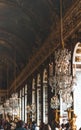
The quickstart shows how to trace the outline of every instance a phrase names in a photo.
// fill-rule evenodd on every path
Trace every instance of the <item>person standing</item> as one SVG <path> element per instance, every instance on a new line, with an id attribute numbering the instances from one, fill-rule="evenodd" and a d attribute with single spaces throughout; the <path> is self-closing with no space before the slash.
<path id="1" fill-rule="evenodd" d="M 21 120 L 17 122 L 17 125 L 15 130 L 26 130 L 26 128 L 24 128 L 24 122 Z"/>

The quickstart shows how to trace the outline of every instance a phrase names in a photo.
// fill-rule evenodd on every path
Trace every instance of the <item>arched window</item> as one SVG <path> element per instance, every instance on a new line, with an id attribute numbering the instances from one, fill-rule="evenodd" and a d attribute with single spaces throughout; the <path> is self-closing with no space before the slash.
<path id="1" fill-rule="evenodd" d="M 76 121 L 77 128 L 78 130 L 81 126 L 81 43 L 79 42 L 78 42 L 75 47 L 74 49 L 73 58 L 73 75 L 76 76 L 76 80 L 74 88 L 74 112 L 76 115 L 77 116 Z"/>
<path id="2" fill-rule="evenodd" d="M 48 80 L 47 71 L 48 70 L 44 69 L 43 76 L 43 121 L 44 123 L 48 123 L 48 83 L 47 85 L 48 81 L 47 78 Z"/>
<path id="3" fill-rule="evenodd" d="M 21 111 L 22 115 L 21 113 L 22 119 L 24 122 L 24 113 L 25 115 L 24 110 L 25 109 L 24 102 L 24 86 L 21 91 Z"/>
<path id="4" fill-rule="evenodd" d="M 78 42 L 75 47 L 73 55 L 73 75 L 77 73 L 75 72 L 81 70 L 81 43 L 79 42 Z"/>
<path id="5" fill-rule="evenodd" d="M 27 122 L 27 84 L 25 84 L 25 122 Z"/>
<path id="6" fill-rule="evenodd" d="M 35 79 L 33 77 L 32 84 L 32 121 L 36 121 L 36 99 L 35 101 L 36 94 L 36 90 L 35 92 L 36 89 L 35 88 L 36 82 L 35 84 Z"/>
<path id="7" fill-rule="evenodd" d="M 20 113 L 20 120 L 21 118 L 21 113 L 22 115 L 21 110 L 21 91 L 20 89 L 19 95 L 20 101 L 19 105 Z"/>
<path id="8" fill-rule="evenodd" d="M 37 125 L 40 125 L 41 121 L 41 77 L 39 73 L 37 76 Z"/>

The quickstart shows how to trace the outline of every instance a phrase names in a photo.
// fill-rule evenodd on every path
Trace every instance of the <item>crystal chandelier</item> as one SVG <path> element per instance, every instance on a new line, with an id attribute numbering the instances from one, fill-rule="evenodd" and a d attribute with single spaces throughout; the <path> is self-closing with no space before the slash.
<path id="1" fill-rule="evenodd" d="M 52 89 L 51 90 L 52 93 L 54 93 L 54 95 L 51 99 L 50 105 L 52 109 L 58 109 L 58 108 L 60 104 L 57 93 L 56 85 L 54 81 L 54 77 L 52 71 L 53 73 L 53 64 L 54 63 L 50 64 L 51 70 L 49 81 L 49 83 Z"/>
<path id="2" fill-rule="evenodd" d="M 4 103 L 2 107 L 0 107 L 0 112 L 1 110 L 2 108 L 2 110 L 5 114 L 8 113 L 10 114 L 12 112 L 12 108 L 10 106 L 10 102 L 8 98 Z"/>
<path id="3" fill-rule="evenodd" d="M 72 83 L 73 85 L 72 81 L 71 68 L 71 51 L 70 51 L 64 47 L 63 34 L 62 18 L 62 0 L 60 0 L 60 7 L 61 23 L 61 40 L 62 48 L 57 50 L 56 52 L 55 50 L 55 74 L 50 75 L 49 82 L 49 83 L 51 87 L 52 92 L 54 92 L 56 88 L 56 95 L 58 92 L 58 95 L 59 93 L 65 103 L 69 106 L 71 106 L 73 101 L 72 98 L 71 91 L 72 93 Z M 57 98 L 55 97 L 53 98 L 52 99 L 53 102 L 57 102 Z"/>
<path id="4" fill-rule="evenodd" d="M 14 81 L 15 85 L 14 88 L 14 92 L 12 94 L 10 100 L 9 98 L 10 105 L 13 109 L 17 108 L 19 105 L 19 100 L 18 93 L 16 91 L 16 66 L 14 64 Z M 16 61 L 16 49 L 14 52 L 14 61 Z"/>
<path id="5" fill-rule="evenodd" d="M 52 109 L 58 109 L 59 105 L 60 105 L 59 100 L 57 95 L 54 95 L 51 99 L 50 105 Z"/>
<path id="6" fill-rule="evenodd" d="M 63 100 L 67 105 L 68 103 L 70 107 L 72 103 L 73 102 L 71 94 L 72 90 L 72 86 L 73 82 L 71 72 L 71 53 L 72 52 L 68 51 L 69 50 L 65 48 L 57 51 L 55 51 L 55 75 L 51 75 L 49 79 L 49 82 L 52 89 L 51 88 L 52 92 L 54 92 L 56 88 L 56 95 L 57 93 L 60 94 Z M 57 104 L 57 99 L 56 97 L 58 96 L 55 95 L 55 99 L 53 96 L 52 102 L 53 100 L 55 104 L 55 100 Z M 56 106 L 57 108 L 57 105 Z"/>
<path id="7" fill-rule="evenodd" d="M 14 108 L 18 107 L 19 103 L 18 93 L 13 93 L 10 99 L 9 98 L 10 107 Z"/>
<path id="8" fill-rule="evenodd" d="M 3 113 L 4 109 L 3 105 L 0 105 L 0 113 Z"/>
<path id="9" fill-rule="evenodd" d="M 67 93 L 67 90 L 62 96 L 61 94 L 63 101 L 64 102 L 65 102 L 67 106 L 67 108 L 70 108 L 72 105 L 73 99 L 71 93 Z"/>
<path id="10" fill-rule="evenodd" d="M 32 110 L 31 105 L 29 103 L 27 106 L 27 113 L 30 113 Z"/>
<path id="11" fill-rule="evenodd" d="M 9 105 L 8 92 L 8 76 L 9 78 L 8 73 L 8 63 L 6 69 L 7 69 L 6 73 L 7 77 L 7 88 L 6 93 L 7 91 L 6 95 L 6 99 L 4 103 L 5 110 L 6 109 L 11 106 L 9 106 Z"/>
<path id="12" fill-rule="evenodd" d="M 7 99 L 4 104 L 4 107 L 7 108 L 8 108 L 10 104 L 9 103 L 9 99 Z"/>
<path id="13" fill-rule="evenodd" d="M 54 81 L 56 82 L 57 88 L 57 92 L 58 90 L 60 94 L 63 95 L 66 90 L 67 90 L 68 93 L 71 93 L 72 89 L 72 82 L 71 67 L 71 52 L 69 51 L 65 48 L 63 50 L 59 50 L 55 52 L 55 72 Z"/>
<path id="14" fill-rule="evenodd" d="M 30 104 L 28 104 L 27 106 L 27 110 L 28 114 L 30 112 L 32 112 L 33 116 L 36 112 L 36 104 L 34 103 Z"/>

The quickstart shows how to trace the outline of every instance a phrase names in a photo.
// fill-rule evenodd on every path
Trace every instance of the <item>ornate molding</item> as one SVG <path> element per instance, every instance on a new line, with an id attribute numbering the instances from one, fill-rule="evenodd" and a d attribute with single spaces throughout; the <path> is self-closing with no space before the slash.
<path id="1" fill-rule="evenodd" d="M 77 0 L 76 2 L 72 7 L 67 13 L 65 17 L 64 18 L 64 22 L 63 23 L 64 27 L 62 28 L 64 28 L 63 32 L 64 36 L 65 39 L 68 35 L 68 38 L 70 34 L 71 35 L 81 24 L 81 0 Z"/>
<path id="2" fill-rule="evenodd" d="M 7 93 L 7 91 L 6 90 L 0 89 L 0 97 L 4 95 L 5 97 Z"/>
<path id="3" fill-rule="evenodd" d="M 58 28 L 52 32 L 48 38 L 45 42 L 44 44 L 36 54 L 32 56 L 28 64 L 27 65 L 23 70 L 21 74 L 17 77 L 16 82 L 16 86 L 17 84 L 16 88 L 18 88 L 32 73 L 37 69 L 39 65 L 41 65 L 50 54 L 60 45 L 59 40 L 60 39 L 59 36 L 59 22 L 58 24 Z M 75 4 L 73 6 L 68 12 L 66 15 L 63 20 L 64 30 L 63 29 L 64 33 L 63 31 L 64 36 L 64 40 L 66 40 L 69 36 L 73 35 L 71 34 L 77 30 L 75 29 L 78 29 L 81 24 L 81 1 L 79 0 L 77 0 Z M 10 88 L 10 91 L 15 85 L 15 81 L 14 81 Z"/>

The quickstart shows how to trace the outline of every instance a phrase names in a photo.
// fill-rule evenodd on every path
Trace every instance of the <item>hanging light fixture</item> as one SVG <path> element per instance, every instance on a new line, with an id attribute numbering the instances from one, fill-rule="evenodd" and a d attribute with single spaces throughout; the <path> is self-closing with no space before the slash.
<path id="1" fill-rule="evenodd" d="M 32 110 L 32 106 L 31 108 L 30 102 L 27 106 L 27 113 L 30 113 Z"/>
<path id="2" fill-rule="evenodd" d="M 52 109 L 58 109 L 59 105 L 59 100 L 57 95 L 54 95 L 51 99 L 51 103 L 50 104 Z"/>
<path id="3" fill-rule="evenodd" d="M 58 109 L 58 108 L 60 104 L 56 90 L 56 85 L 54 88 L 54 93 L 55 93 L 53 97 L 51 99 L 50 105 L 52 109 Z"/>
<path id="4" fill-rule="evenodd" d="M 6 109 L 10 107 L 9 105 L 8 92 L 8 62 L 7 64 L 7 72 L 6 70 L 7 78 L 7 91 L 6 89 L 7 93 L 7 97 L 6 100 L 4 104 L 4 108 Z"/>
<path id="5" fill-rule="evenodd" d="M 14 80 L 15 84 L 14 89 L 14 93 L 12 93 L 10 100 L 9 98 L 10 102 L 10 106 L 14 109 L 19 106 L 19 102 L 18 93 L 16 91 L 16 67 L 14 63 L 14 76 L 15 82 Z M 16 62 L 16 50 L 13 52 L 15 52 L 14 59 Z"/>
<path id="6" fill-rule="evenodd" d="M 9 78 L 8 73 L 8 62 L 7 65 L 6 69 L 7 67 L 7 73 L 6 71 L 7 75 L 7 88 L 6 92 L 7 90 L 6 99 L 3 105 L 2 106 L 1 108 L 0 106 L 0 110 L 1 110 L 5 113 L 3 114 L 11 113 L 12 109 L 10 105 L 10 102 L 8 96 L 8 76 Z"/>
<path id="7" fill-rule="evenodd" d="M 49 79 L 49 83 L 51 87 L 51 92 L 55 94 L 54 95 L 51 99 L 50 105 L 52 109 L 58 109 L 58 108 L 60 104 L 58 97 L 56 86 L 56 82 L 54 82 L 53 69 L 53 62 L 50 62 L 49 67 L 49 72 L 50 78 Z"/>
<path id="8" fill-rule="evenodd" d="M 72 82 L 71 67 L 71 51 L 70 51 L 64 47 L 63 33 L 63 29 L 62 16 L 62 0 L 60 0 L 60 11 L 61 27 L 61 42 L 62 48 L 57 50 L 56 52 L 55 50 L 55 75 L 53 75 L 50 79 L 50 85 L 53 85 L 51 86 L 52 88 L 53 93 L 54 92 L 56 87 L 56 93 L 59 93 L 61 96 L 64 102 L 69 106 L 71 106 L 73 101 L 72 98 L 72 93 L 71 95 L 72 89 Z M 57 102 L 57 98 L 52 98 L 53 103 L 54 102 Z"/>
<path id="9" fill-rule="evenodd" d="M 4 110 L 4 109 L 3 105 L 0 105 L 0 113 L 2 114 Z"/>
<path id="10" fill-rule="evenodd" d="M 11 98 L 9 100 L 10 105 L 13 109 L 17 107 L 18 107 L 19 100 L 18 95 L 18 93 L 13 93 L 11 96 Z"/>

